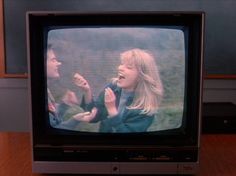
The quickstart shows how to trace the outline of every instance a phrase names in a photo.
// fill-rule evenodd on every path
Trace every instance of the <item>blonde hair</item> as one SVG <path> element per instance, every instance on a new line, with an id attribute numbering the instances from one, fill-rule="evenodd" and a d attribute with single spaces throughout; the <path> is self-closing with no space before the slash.
<path id="1" fill-rule="evenodd" d="M 130 64 L 134 64 L 138 70 L 139 74 L 139 80 L 135 89 L 134 94 L 134 99 L 131 105 L 126 108 L 133 109 L 142 109 L 142 113 L 150 115 L 152 115 L 156 113 L 159 107 L 163 94 L 163 88 L 158 69 L 155 62 L 154 57 L 148 51 L 139 49 L 135 48 L 137 49 L 132 49 L 124 52 L 120 54 L 121 62 L 122 62 Z"/>

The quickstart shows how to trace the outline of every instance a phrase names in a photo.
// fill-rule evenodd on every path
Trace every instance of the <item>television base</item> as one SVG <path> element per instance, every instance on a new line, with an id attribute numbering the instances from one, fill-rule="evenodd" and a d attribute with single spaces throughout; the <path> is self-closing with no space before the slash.
<path id="1" fill-rule="evenodd" d="M 67 174 L 120 174 L 140 174 L 138 175 L 145 174 L 145 175 L 152 174 L 196 174 L 198 170 L 199 164 L 198 162 L 180 162 L 172 163 L 160 162 L 156 163 L 152 162 L 146 163 L 148 162 L 54 162 L 40 161 L 36 161 L 32 163 L 33 167 L 33 173 L 45 173 L 50 174 L 54 173 Z"/>

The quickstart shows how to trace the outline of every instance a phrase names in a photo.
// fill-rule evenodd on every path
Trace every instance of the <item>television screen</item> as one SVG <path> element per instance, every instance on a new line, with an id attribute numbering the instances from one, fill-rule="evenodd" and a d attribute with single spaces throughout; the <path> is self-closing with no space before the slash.
<path id="1" fill-rule="evenodd" d="M 103 13 L 76 13 L 54 12 L 29 12 L 27 16 L 28 42 L 28 54 L 30 82 L 30 95 L 32 127 L 35 144 L 83 145 L 88 144 L 111 145 L 116 144 L 139 145 L 181 145 L 198 144 L 199 122 L 201 111 L 201 92 L 203 37 L 203 13 L 139 12 L 133 12 L 121 13 L 117 12 Z"/>
<path id="2" fill-rule="evenodd" d="M 92 26 L 52 26 L 46 27 L 45 33 L 48 50 L 45 54 L 47 73 L 47 79 L 48 119 L 52 128 L 64 129 L 68 130 L 88 132 L 124 133 L 156 131 L 180 128 L 186 124 L 181 123 L 186 117 L 186 111 L 184 111 L 185 98 L 186 74 L 188 58 L 188 27 L 181 25 L 176 26 L 152 25 L 148 25 L 132 26 L 128 25 L 106 26 L 94 25 Z M 90 96 L 89 100 L 86 100 L 86 96 Z"/>

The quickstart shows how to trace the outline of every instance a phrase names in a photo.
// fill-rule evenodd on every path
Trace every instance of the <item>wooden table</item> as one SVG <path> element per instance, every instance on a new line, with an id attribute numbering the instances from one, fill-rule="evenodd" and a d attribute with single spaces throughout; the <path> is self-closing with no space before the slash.
<path id="1" fill-rule="evenodd" d="M 199 176 L 236 176 L 236 134 L 207 134 L 202 135 L 201 144 L 200 165 Z M 14 132 L 0 132 L 0 176 L 44 176 L 41 174 L 33 174 L 31 170 L 31 164 L 30 141 L 30 137 L 29 133 L 25 132 L 18 133 Z"/>

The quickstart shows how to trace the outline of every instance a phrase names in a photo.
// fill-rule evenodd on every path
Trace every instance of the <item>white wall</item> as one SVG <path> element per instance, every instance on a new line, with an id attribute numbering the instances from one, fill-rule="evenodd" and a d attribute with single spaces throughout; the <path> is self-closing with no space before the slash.
<path id="1" fill-rule="evenodd" d="M 28 96 L 27 79 L 0 79 L 0 131 L 29 131 L 28 100 Z M 203 102 L 232 102 L 236 104 L 236 80 L 204 80 Z"/>

